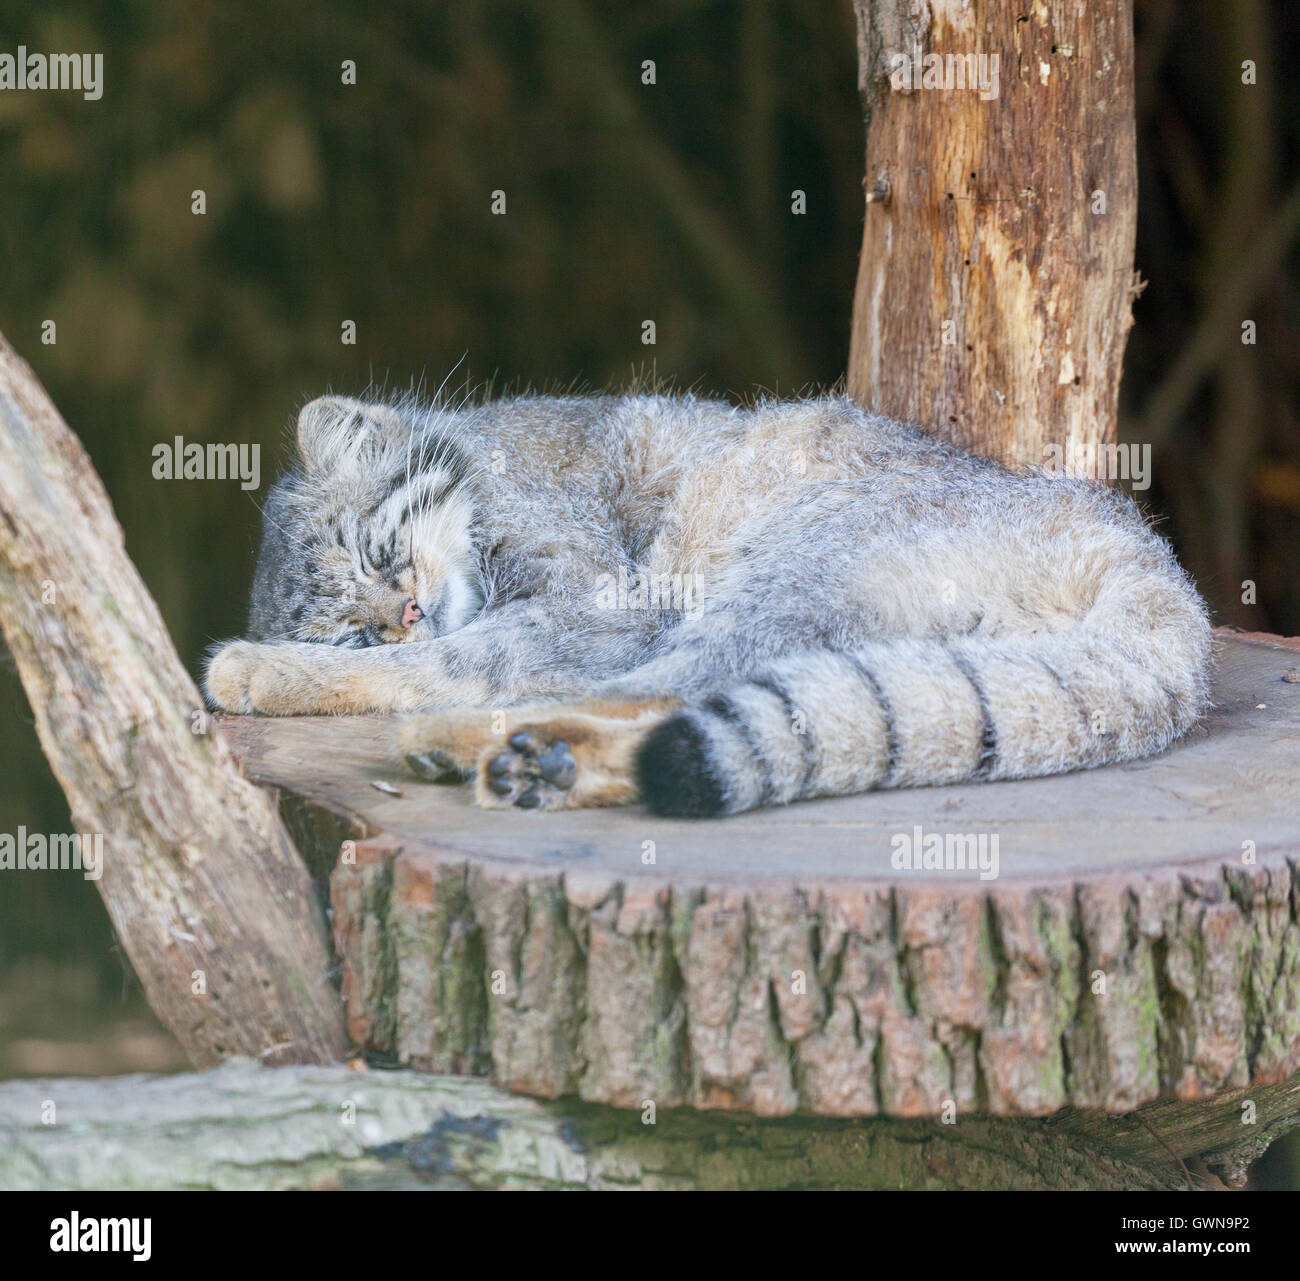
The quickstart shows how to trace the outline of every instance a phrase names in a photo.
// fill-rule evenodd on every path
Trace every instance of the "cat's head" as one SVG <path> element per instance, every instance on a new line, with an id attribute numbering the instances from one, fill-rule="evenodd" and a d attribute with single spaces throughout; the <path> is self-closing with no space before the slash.
<path id="1" fill-rule="evenodd" d="M 300 413 L 295 437 L 299 463 L 273 487 L 264 506 L 262 539 L 254 582 L 249 632 L 252 639 L 307 641 L 354 647 L 428 639 L 463 626 L 479 611 L 483 601 L 472 534 L 474 503 L 469 464 L 447 433 L 445 419 L 436 412 L 327 396 L 310 402 Z"/>

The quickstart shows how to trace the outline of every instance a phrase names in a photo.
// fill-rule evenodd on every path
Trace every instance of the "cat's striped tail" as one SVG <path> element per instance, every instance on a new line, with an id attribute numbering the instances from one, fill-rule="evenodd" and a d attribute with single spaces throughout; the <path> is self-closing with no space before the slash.
<path id="1" fill-rule="evenodd" d="M 885 788 L 1046 775 L 1147 756 L 1164 748 L 1196 722 L 1208 703 L 1211 633 L 1203 605 L 1190 585 L 1171 576 L 1128 592 L 1106 590 L 1069 630 L 999 637 L 974 634 L 948 640 L 906 639 L 875 642 L 846 653 L 819 651 L 790 654 L 661 721 L 640 748 L 636 765 L 640 793 L 653 812 L 697 816 L 739 812 L 762 805 Z"/>

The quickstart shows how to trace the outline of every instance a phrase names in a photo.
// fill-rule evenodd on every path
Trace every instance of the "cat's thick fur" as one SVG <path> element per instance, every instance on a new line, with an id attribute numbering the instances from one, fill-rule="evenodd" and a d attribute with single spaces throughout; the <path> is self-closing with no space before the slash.
<path id="1" fill-rule="evenodd" d="M 400 750 L 416 771 L 430 778 L 473 778 L 481 804 L 541 809 L 644 801 L 661 813 L 709 814 L 878 788 L 1050 774 L 1159 752 L 1196 720 L 1206 706 L 1211 639 L 1204 605 L 1169 550 L 1122 493 L 1076 479 L 1010 471 L 836 397 L 737 406 L 689 396 L 523 397 L 449 409 L 326 398 L 304 408 L 296 435 L 301 462 L 269 495 L 248 640 L 226 644 L 210 662 L 206 689 L 219 706 L 240 713 L 420 712 L 399 726 Z"/>

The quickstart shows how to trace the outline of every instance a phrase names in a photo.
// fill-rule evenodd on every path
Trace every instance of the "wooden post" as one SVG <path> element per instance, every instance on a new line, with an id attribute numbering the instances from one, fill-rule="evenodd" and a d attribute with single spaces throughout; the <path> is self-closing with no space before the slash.
<path id="1" fill-rule="evenodd" d="M 242 778 L 221 739 L 209 733 L 201 697 L 173 649 L 157 608 L 129 559 L 106 493 L 88 458 L 27 366 L 0 336 L 0 624 L 34 711 L 39 740 L 67 797 L 78 834 L 103 843 L 97 886 L 152 1006 L 198 1067 L 237 1053 L 273 1062 L 324 1062 L 338 1057 L 342 1034 L 339 1002 L 328 981 L 330 952 L 313 885 L 280 822 L 272 798 Z"/>
<path id="2" fill-rule="evenodd" d="M 1053 0 L 1030 6 L 1003 0 L 930 0 L 854 0 L 859 37 L 859 85 L 868 122 L 865 186 L 868 200 L 854 304 L 848 375 L 849 394 L 871 409 L 932 429 L 967 448 L 1018 465 L 1051 464 L 1056 445 L 1066 466 L 1114 439 L 1121 364 L 1135 293 L 1136 176 L 1132 13 L 1128 3 Z"/>

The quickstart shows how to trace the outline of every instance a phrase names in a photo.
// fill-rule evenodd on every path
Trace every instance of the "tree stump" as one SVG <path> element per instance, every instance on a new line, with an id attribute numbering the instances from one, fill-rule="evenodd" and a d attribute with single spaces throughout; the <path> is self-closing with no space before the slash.
<path id="1" fill-rule="evenodd" d="M 382 1058 L 435 1073 L 488 1074 L 509 1092 L 614 1105 L 751 1112 L 761 1117 L 1045 1117 L 1067 1107 L 1125 1114 L 1156 1099 L 1192 1103 L 1289 1081 L 1300 1069 L 1300 872 L 1300 643 L 1221 634 L 1214 711 L 1206 727 L 1159 758 L 1069 776 L 843 797 L 711 821 L 662 820 L 637 809 L 533 815 L 476 811 L 466 791 L 409 780 L 391 757 L 392 724 L 382 719 L 225 719 L 220 728 L 253 780 L 278 788 L 288 827 L 329 884 L 348 1030 L 357 1045 Z M 933 835 L 964 837 L 943 850 L 997 849 L 997 876 L 895 864 Z M 1262 1132 L 1251 1117 L 1232 1141 L 1215 1140 L 1241 1167 Z"/>

